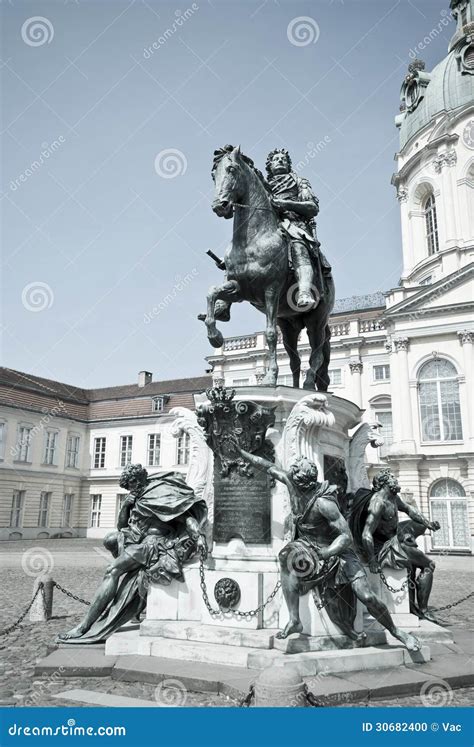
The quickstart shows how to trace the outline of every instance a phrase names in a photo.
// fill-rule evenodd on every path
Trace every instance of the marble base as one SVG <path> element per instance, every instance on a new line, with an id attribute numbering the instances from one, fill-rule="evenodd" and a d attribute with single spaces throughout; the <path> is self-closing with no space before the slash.
<path id="1" fill-rule="evenodd" d="M 398 645 L 367 646 L 363 648 L 342 648 L 326 650 L 321 648 L 322 636 L 308 637 L 297 635 L 277 644 L 274 638 L 275 631 L 237 631 L 231 628 L 221 629 L 205 625 L 196 626 L 191 623 L 187 626 L 183 624 L 157 624 L 156 631 L 162 635 L 153 635 L 153 626 L 148 625 L 140 630 L 123 630 L 111 636 L 106 643 L 106 656 L 142 655 L 189 662 L 190 669 L 195 662 L 259 670 L 272 666 L 296 665 L 301 675 L 305 676 L 366 670 L 393 668 L 407 664 L 422 663 L 430 660 L 429 646 L 423 645 L 422 650 L 413 654 Z M 334 646 L 334 639 L 327 643 Z"/>

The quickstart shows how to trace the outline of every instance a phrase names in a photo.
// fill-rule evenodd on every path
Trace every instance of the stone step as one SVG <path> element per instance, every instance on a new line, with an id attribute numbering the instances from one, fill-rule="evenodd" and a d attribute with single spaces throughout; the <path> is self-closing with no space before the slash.
<path id="1" fill-rule="evenodd" d="M 257 670 L 273 665 L 283 666 L 296 664 L 302 676 L 309 676 L 321 673 L 340 673 L 371 669 L 392 668 L 418 662 L 425 662 L 430 660 L 429 648 L 425 647 L 416 654 L 411 654 L 399 646 L 366 647 L 358 649 L 306 652 L 289 654 L 278 650 L 258 648 L 248 646 L 228 645 L 191 640 L 176 639 L 154 636 L 139 636 L 136 631 L 117 633 L 109 639 L 106 646 L 106 655 L 142 655 L 184 661 L 237 667 Z"/>
<path id="2" fill-rule="evenodd" d="M 140 627 L 140 636 L 148 637 L 148 636 L 168 638 L 178 640 L 187 640 L 199 642 L 217 644 L 227 646 L 250 647 L 260 649 L 271 649 L 274 644 L 274 638 L 279 629 L 269 629 L 251 630 L 226 626 L 219 627 L 197 623 L 170 621 L 162 621 L 144 620 Z"/>

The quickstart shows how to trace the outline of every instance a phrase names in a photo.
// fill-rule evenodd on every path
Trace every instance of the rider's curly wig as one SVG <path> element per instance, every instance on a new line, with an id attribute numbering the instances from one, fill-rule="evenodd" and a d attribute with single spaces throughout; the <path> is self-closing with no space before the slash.
<path id="1" fill-rule="evenodd" d="M 146 484 L 148 476 L 147 470 L 140 464 L 130 464 L 125 467 L 121 474 L 119 482 L 121 488 L 128 489 L 131 481 L 137 481 Z"/>
<path id="2" fill-rule="evenodd" d="M 391 482 L 395 482 L 396 479 L 390 469 L 384 469 L 377 473 L 374 477 L 372 482 L 374 490 L 378 491 L 383 487 Z"/>
<path id="3" fill-rule="evenodd" d="M 284 154 L 286 158 L 288 163 L 289 168 L 290 172 L 292 168 L 292 161 L 288 151 L 283 148 L 276 148 L 269 153 L 266 160 L 266 167 L 267 175 L 271 177 L 271 163 L 273 158 L 275 154 L 279 153 Z"/>

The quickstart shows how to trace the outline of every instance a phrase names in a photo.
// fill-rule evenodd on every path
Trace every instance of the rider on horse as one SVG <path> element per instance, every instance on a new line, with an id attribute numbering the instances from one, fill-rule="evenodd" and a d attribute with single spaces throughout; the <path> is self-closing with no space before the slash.
<path id="1" fill-rule="evenodd" d="M 286 149 L 275 149 L 269 153 L 266 162 L 268 181 L 272 194 L 272 203 L 280 215 L 282 227 L 288 238 L 290 246 L 290 262 L 298 283 L 298 292 L 296 298 L 296 307 L 307 310 L 316 307 L 325 291 L 325 279 L 331 272 L 331 267 L 320 250 L 320 244 L 316 237 L 314 217 L 319 213 L 319 203 L 307 179 L 299 177 L 291 168 L 291 159 Z"/>

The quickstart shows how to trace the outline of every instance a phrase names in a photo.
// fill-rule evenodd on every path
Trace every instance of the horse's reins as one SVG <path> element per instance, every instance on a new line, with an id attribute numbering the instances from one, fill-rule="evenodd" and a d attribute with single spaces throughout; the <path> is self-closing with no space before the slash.
<path id="1" fill-rule="evenodd" d="M 272 207 L 269 208 L 265 207 L 260 207 L 237 203 L 233 202 L 235 203 L 232 203 L 234 207 L 238 207 L 250 209 L 254 210 L 267 211 L 271 211 L 275 209 Z"/>

